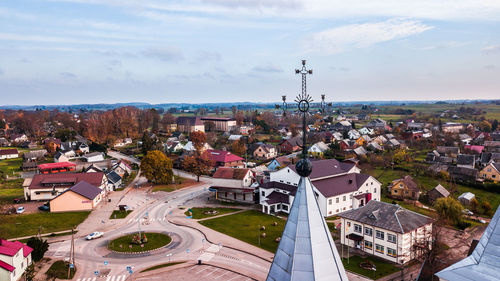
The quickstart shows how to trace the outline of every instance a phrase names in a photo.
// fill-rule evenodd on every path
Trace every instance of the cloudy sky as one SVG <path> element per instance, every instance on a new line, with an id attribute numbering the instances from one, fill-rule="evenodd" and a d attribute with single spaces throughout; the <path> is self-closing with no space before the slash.
<path id="1" fill-rule="evenodd" d="M 315 73 L 308 79 L 308 90 L 316 101 L 323 92 L 329 101 L 376 100 L 418 100 L 500 98 L 500 0 L 267 0 L 190 0 L 170 1 L 148 0 L 62 0 L 42 1 L 8 0 L 0 2 L 0 104 L 56 104 L 140 102 L 158 103 L 181 102 L 195 103 L 236 101 L 275 102 L 283 95 L 294 96 L 300 91 L 300 78 L 293 73 L 304 58 Z"/>

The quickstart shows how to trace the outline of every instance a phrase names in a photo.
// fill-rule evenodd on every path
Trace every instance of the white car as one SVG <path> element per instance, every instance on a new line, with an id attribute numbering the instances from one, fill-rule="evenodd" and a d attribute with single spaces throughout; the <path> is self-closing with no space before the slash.
<path id="1" fill-rule="evenodd" d="M 21 214 L 25 211 L 24 207 L 21 206 L 17 208 L 16 212 L 17 214 Z"/>
<path id="2" fill-rule="evenodd" d="M 102 237 L 104 233 L 102 232 L 94 232 L 86 236 L 86 240 L 91 240 L 96 239 Z"/>
<path id="3" fill-rule="evenodd" d="M 471 211 L 467 209 L 463 209 L 462 212 L 467 215 L 472 216 L 473 215 L 473 211 L 472 213 Z"/>

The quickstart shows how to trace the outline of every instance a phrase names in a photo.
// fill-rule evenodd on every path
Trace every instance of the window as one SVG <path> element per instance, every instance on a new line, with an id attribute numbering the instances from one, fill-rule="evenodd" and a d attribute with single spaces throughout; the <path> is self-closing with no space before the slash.
<path id="1" fill-rule="evenodd" d="M 339 211 L 339 209 L 336 209 L 336 213 L 340 212 Z"/>
<path id="2" fill-rule="evenodd" d="M 401 182 L 399 185 L 399 188 L 403 188 L 403 184 Z"/>
<path id="3" fill-rule="evenodd" d="M 397 190 L 395 188 L 394 193 L 397 194 Z"/>
<path id="4" fill-rule="evenodd" d="M 261 194 L 263 196 L 265 196 L 265 191 L 262 191 Z"/>
<path id="5" fill-rule="evenodd" d="M 387 241 L 392 243 L 396 243 L 397 237 L 396 235 L 390 234 L 388 232 L 387 238 L 388 236 Z"/>
<path id="6" fill-rule="evenodd" d="M 376 245 L 376 252 L 382 253 L 383 255 L 384 251 L 384 246 L 377 244 Z"/>
<path id="7" fill-rule="evenodd" d="M 343 201 L 346 201 L 346 196 L 344 194 L 343 199 Z"/>
<path id="8" fill-rule="evenodd" d="M 376 230 L 376 238 L 383 240 L 384 240 L 384 232 L 382 231 Z"/>
<path id="9" fill-rule="evenodd" d="M 406 194 L 410 193 L 406 190 L 405 193 Z"/>
<path id="10" fill-rule="evenodd" d="M 362 233 L 362 226 L 357 224 L 354 224 L 354 231 L 360 233 Z"/>
<path id="11" fill-rule="evenodd" d="M 370 236 L 372 236 L 372 228 L 365 227 L 365 235 Z"/>
<path id="12" fill-rule="evenodd" d="M 352 193 L 351 195 L 350 193 L 350 199 L 354 198 L 353 197 Z"/>
<path id="13" fill-rule="evenodd" d="M 339 197 L 336 198 L 336 203 L 339 203 Z"/>
<path id="14" fill-rule="evenodd" d="M 351 225 L 351 223 L 349 222 L 347 222 L 347 227 L 350 227 Z"/>
<path id="15" fill-rule="evenodd" d="M 370 249 L 370 251 L 373 247 L 373 246 L 372 242 L 368 241 L 364 241 L 365 249 Z"/>
<path id="16" fill-rule="evenodd" d="M 343 207 L 343 210 L 346 210 L 346 207 Z"/>
<path id="17" fill-rule="evenodd" d="M 371 185 L 373 185 L 373 182 L 371 182 Z"/>
<path id="18" fill-rule="evenodd" d="M 396 257 L 396 250 L 391 248 L 387 248 L 387 255 L 392 257 Z"/>
<path id="19" fill-rule="evenodd" d="M 376 187 L 375 189 L 374 187 L 374 193 L 378 192 L 377 191 Z"/>
<path id="20" fill-rule="evenodd" d="M 329 199 L 328 202 L 329 205 L 332 205 L 332 199 Z"/>

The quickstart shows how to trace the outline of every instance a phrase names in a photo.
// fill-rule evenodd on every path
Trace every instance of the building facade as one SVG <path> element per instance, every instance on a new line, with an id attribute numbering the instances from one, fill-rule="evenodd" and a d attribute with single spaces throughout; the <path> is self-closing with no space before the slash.
<path id="1" fill-rule="evenodd" d="M 22 243 L 18 241 L 8 241 L 0 238 L 0 280 L 5 281 L 15 281 L 20 280 L 23 274 L 27 268 L 32 262 L 31 253 L 33 249 Z"/>

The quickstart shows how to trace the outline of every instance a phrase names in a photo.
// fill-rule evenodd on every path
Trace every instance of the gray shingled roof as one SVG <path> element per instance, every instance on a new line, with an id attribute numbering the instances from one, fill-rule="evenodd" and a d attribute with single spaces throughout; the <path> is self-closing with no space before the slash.
<path id="1" fill-rule="evenodd" d="M 69 189 L 68 190 L 72 191 L 88 199 L 93 200 L 96 196 L 102 192 L 103 191 L 99 188 L 84 181 L 80 181 L 80 182 L 76 184 Z"/>
<path id="2" fill-rule="evenodd" d="M 475 160 L 475 156 L 473 155 L 463 154 L 461 154 L 457 156 L 457 165 L 474 165 Z"/>
<path id="3" fill-rule="evenodd" d="M 435 274 L 442 280 L 458 280 L 462 281 L 491 280 L 499 280 L 500 272 L 500 207 L 496 212 L 489 224 L 471 255 L 456 263 Z"/>
<path id="4" fill-rule="evenodd" d="M 335 159 L 327 159 L 325 160 L 311 161 L 312 165 L 312 171 L 309 177 L 313 182 L 318 178 L 333 176 L 339 174 L 346 173 L 356 165 L 350 163 L 346 163 L 340 162 Z M 290 168 L 296 173 L 295 165 L 291 165 Z"/>
<path id="5" fill-rule="evenodd" d="M 313 184 L 326 198 L 342 194 L 349 192 L 357 191 L 366 181 L 370 177 L 369 175 L 354 173 L 350 173 L 345 175 L 334 177 L 313 181 Z"/>
<path id="6" fill-rule="evenodd" d="M 440 184 L 439 184 L 433 189 L 435 190 L 439 193 L 445 197 L 448 197 L 450 194 L 450 192 Z"/>
<path id="7" fill-rule="evenodd" d="M 391 204 L 379 201 L 371 200 L 364 206 L 357 209 L 351 210 L 338 214 L 339 217 L 345 218 L 377 227 L 399 233 L 405 233 L 410 232 L 433 221 L 431 218 L 405 209 L 396 204 Z"/>

